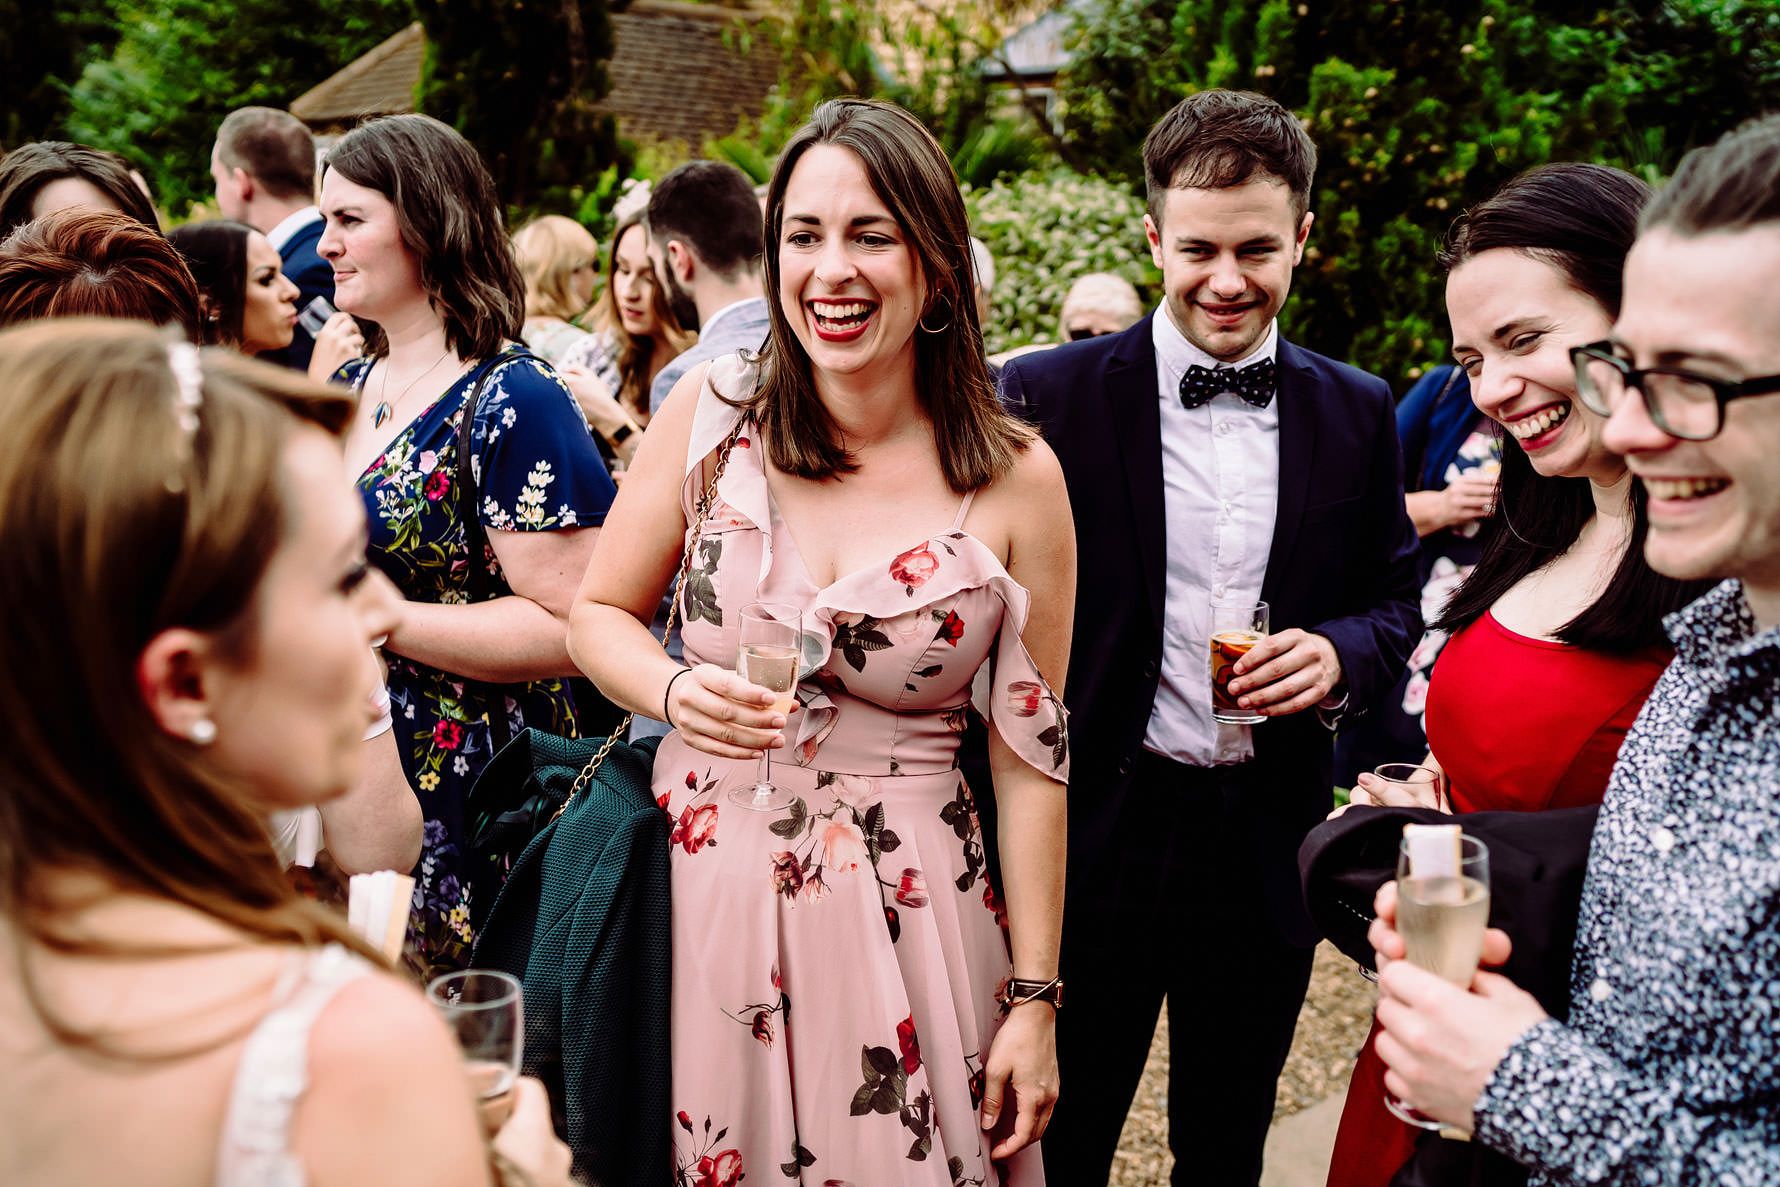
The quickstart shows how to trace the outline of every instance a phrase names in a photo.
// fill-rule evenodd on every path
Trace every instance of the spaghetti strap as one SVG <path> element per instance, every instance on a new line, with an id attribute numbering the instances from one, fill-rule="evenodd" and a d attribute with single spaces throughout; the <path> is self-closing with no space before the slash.
<path id="1" fill-rule="evenodd" d="M 951 529 L 955 532 L 961 530 L 975 497 L 976 491 L 972 490 L 964 496 Z"/>

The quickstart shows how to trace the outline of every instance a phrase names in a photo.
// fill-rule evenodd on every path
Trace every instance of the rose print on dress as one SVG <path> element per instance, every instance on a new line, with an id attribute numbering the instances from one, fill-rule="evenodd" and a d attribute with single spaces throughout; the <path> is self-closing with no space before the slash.
<path id="1" fill-rule="evenodd" d="M 784 992 L 779 968 L 776 964 L 771 968 L 770 981 L 776 997 L 775 1001 L 746 1004 L 737 1010 L 725 1010 L 726 1014 L 735 1021 L 749 1027 L 754 1038 L 770 1050 L 775 1042 L 774 1015 L 779 1015 L 780 1025 L 788 1025 L 790 1002 L 789 998 Z"/>
<path id="2" fill-rule="evenodd" d="M 926 583 L 938 569 L 940 560 L 924 542 L 923 544 L 896 556 L 889 565 L 889 574 L 893 580 L 903 585 L 908 596 L 913 597 L 915 590 Z"/>
<path id="3" fill-rule="evenodd" d="M 683 1110 L 677 1114 L 677 1121 L 690 1137 L 689 1144 L 698 1143 L 693 1153 L 682 1158 L 679 1137 L 675 1138 L 676 1187 L 735 1187 L 744 1177 L 743 1162 L 740 1152 L 734 1148 L 717 1149 L 729 1132 L 727 1126 L 711 1136 L 712 1120 L 708 1115 L 704 1121 L 702 1141 L 696 1136 L 690 1116 Z"/>
<path id="4" fill-rule="evenodd" d="M 717 781 L 707 769 L 705 782 L 684 808 L 672 827 L 669 840 L 669 846 L 681 845 L 689 856 L 696 854 L 708 846 L 714 848 L 717 844 L 715 836 L 719 819 Z M 694 784 L 694 775 L 688 774 L 688 787 Z"/>
<path id="5" fill-rule="evenodd" d="M 853 616 L 841 615 L 836 617 L 833 649 L 856 671 L 864 671 L 867 653 L 888 649 L 891 645 L 890 637 L 879 628 L 883 625 L 880 619 L 861 615 L 858 622 L 849 621 Z"/>
<path id="6" fill-rule="evenodd" d="M 931 1093 L 923 1089 L 912 1100 L 908 1098 L 909 1080 L 921 1067 L 918 1041 L 912 1015 L 896 1025 L 897 1047 L 865 1046 L 861 1048 L 862 1083 L 853 1096 L 849 1109 L 851 1116 L 873 1114 L 896 1114 L 915 1139 L 905 1156 L 912 1161 L 924 1161 L 932 1151 L 933 1118 Z"/>
<path id="7" fill-rule="evenodd" d="M 954 610 L 934 610 L 931 615 L 940 624 L 936 639 L 955 647 L 963 637 L 965 623 Z"/>

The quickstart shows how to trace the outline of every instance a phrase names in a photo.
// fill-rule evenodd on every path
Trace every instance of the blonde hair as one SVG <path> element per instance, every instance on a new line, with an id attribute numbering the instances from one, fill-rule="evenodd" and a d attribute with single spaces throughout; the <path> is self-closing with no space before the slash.
<path id="1" fill-rule="evenodd" d="M 525 289 L 526 315 L 554 317 L 570 321 L 584 311 L 570 290 L 570 277 L 576 270 L 598 264 L 598 246 L 592 235 L 578 223 L 563 216 L 545 215 L 525 224 L 512 237 Z"/>

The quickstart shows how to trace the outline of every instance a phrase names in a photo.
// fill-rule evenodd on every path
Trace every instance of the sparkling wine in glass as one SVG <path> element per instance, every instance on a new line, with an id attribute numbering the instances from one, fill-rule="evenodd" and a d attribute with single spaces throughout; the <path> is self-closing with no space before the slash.
<path id="1" fill-rule="evenodd" d="M 427 998 L 444 1019 L 464 1052 L 466 1070 L 483 1104 L 493 1101 L 510 1091 L 519 1073 L 523 1047 L 523 1005 L 521 983 L 507 972 L 471 969 L 439 976 L 427 985 Z"/>
<path id="2" fill-rule="evenodd" d="M 1487 847 L 1477 838 L 1463 835 L 1459 825 L 1407 826 L 1399 846 L 1397 926 L 1405 941 L 1408 961 L 1461 987 L 1468 987 L 1477 971 L 1489 915 L 1490 889 Z M 1444 1124 L 1412 1109 L 1386 1091 L 1386 1108 L 1406 1123 L 1428 1130 L 1444 1130 Z"/>
<path id="3" fill-rule="evenodd" d="M 774 712 L 788 715 L 794 705 L 801 661 L 802 614 L 799 608 L 790 604 L 752 603 L 742 609 L 739 620 L 739 646 L 737 672 L 742 678 L 775 693 Z M 777 810 L 791 805 L 793 795 L 776 787 L 771 780 L 771 748 L 762 752 L 757 780 L 752 787 L 737 787 L 728 794 L 733 803 L 755 810 Z"/>

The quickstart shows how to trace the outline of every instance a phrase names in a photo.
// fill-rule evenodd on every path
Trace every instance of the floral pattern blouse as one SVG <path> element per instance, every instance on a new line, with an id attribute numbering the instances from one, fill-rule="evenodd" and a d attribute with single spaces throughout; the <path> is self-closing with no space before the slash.
<path id="1" fill-rule="evenodd" d="M 572 737 L 575 731 L 574 703 L 565 682 L 556 678 L 500 687 L 471 680 L 386 652 L 392 710 L 404 771 L 422 803 L 425 825 L 410 922 L 410 948 L 428 975 L 464 966 L 472 943 L 463 812 L 471 785 L 493 753 L 487 714 L 505 712 L 514 734 L 529 726 Z M 547 364 L 522 352 L 510 351 L 492 366 L 472 423 L 470 471 L 476 485 L 478 514 L 485 528 L 506 531 L 549 531 L 598 526 L 616 493 L 571 395 Z M 510 593 L 492 549 L 473 559 L 467 554 L 458 481 L 457 432 L 479 368 L 462 377 L 400 432 L 357 480 L 369 518 L 369 557 L 414 602 L 465 604 L 469 564 L 485 565 L 499 593 Z M 337 378 L 358 389 L 370 367 L 370 359 L 347 364 Z"/>

